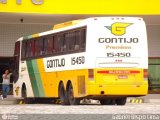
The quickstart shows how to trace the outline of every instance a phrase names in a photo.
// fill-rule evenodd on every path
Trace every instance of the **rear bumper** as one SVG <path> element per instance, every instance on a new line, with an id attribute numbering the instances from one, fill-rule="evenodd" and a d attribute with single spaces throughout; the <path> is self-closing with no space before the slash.
<path id="1" fill-rule="evenodd" d="M 144 85 L 89 85 L 88 88 L 88 92 L 87 90 L 88 95 L 86 96 L 105 96 L 103 95 L 112 96 L 142 96 L 147 95 L 148 91 L 148 85 L 146 84 L 142 84 Z"/>

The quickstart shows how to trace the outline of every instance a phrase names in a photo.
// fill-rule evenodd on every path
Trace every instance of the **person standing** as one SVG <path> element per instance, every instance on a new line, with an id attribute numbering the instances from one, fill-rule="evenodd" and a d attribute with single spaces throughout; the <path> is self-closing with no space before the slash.
<path id="1" fill-rule="evenodd" d="M 6 69 L 4 74 L 2 76 L 3 80 L 2 85 L 2 93 L 1 98 L 2 100 L 7 97 L 8 94 L 10 90 L 10 85 L 9 87 L 10 83 L 10 78 L 12 73 L 11 72 L 10 74 L 8 69 Z"/>

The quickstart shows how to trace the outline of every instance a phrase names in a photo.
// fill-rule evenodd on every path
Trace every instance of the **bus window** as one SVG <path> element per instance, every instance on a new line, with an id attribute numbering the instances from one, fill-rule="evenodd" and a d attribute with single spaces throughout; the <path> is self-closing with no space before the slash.
<path id="1" fill-rule="evenodd" d="M 69 51 L 73 51 L 75 47 L 75 32 L 70 32 L 69 35 L 69 43 L 68 41 L 69 47 Z"/>
<path id="2" fill-rule="evenodd" d="M 27 57 L 32 57 L 32 42 L 31 41 L 27 41 Z"/>
<path id="3" fill-rule="evenodd" d="M 28 58 L 29 56 L 29 42 L 27 40 L 26 45 L 26 56 L 24 57 Z"/>
<path id="4" fill-rule="evenodd" d="M 41 56 L 43 51 L 43 39 L 40 38 L 38 41 L 38 55 Z"/>
<path id="5" fill-rule="evenodd" d="M 54 35 L 53 38 L 53 51 L 52 49 L 53 53 L 56 53 L 58 49 L 58 43 L 57 45 L 58 40 L 57 42 L 58 38 L 57 40 L 57 35 Z"/>
<path id="6" fill-rule="evenodd" d="M 81 49 L 84 49 L 85 51 L 86 41 L 86 29 L 82 29 L 81 32 Z"/>
<path id="7" fill-rule="evenodd" d="M 32 40 L 31 43 L 31 56 L 30 57 L 36 56 L 35 55 L 35 40 Z"/>
<path id="8" fill-rule="evenodd" d="M 65 33 L 65 37 L 66 47 L 66 51 L 70 50 L 69 49 L 69 43 L 70 37 L 70 33 L 68 32 L 69 33 Z"/>
<path id="9" fill-rule="evenodd" d="M 47 54 L 48 46 L 48 40 L 45 36 L 45 38 L 43 38 L 43 51 L 42 49 L 43 53 L 42 51 L 43 55 L 46 55 Z"/>
<path id="10" fill-rule="evenodd" d="M 74 50 L 79 50 L 80 48 L 80 40 L 81 36 L 80 35 L 80 31 L 79 30 L 75 32 L 75 37 Z"/>
<path id="11" fill-rule="evenodd" d="M 28 42 L 24 41 L 22 43 L 22 52 L 21 56 L 22 54 L 22 58 L 23 60 L 26 56 L 27 45 L 26 47 L 27 43 Z"/>
<path id="12" fill-rule="evenodd" d="M 71 51 L 71 37 L 72 35 L 71 34 L 73 33 L 69 32 L 68 37 L 68 41 L 67 39 L 68 45 L 68 50 Z"/>
<path id="13" fill-rule="evenodd" d="M 52 53 L 53 45 L 53 37 L 48 37 L 48 49 L 47 50 L 48 54 L 51 54 Z"/>
<path id="14" fill-rule="evenodd" d="M 17 57 L 18 56 L 19 57 L 20 52 L 20 42 L 18 42 L 20 41 L 16 42 L 15 47 L 14 56 Z M 18 60 L 18 65 L 19 63 L 19 58 L 17 60 Z"/>
<path id="15" fill-rule="evenodd" d="M 68 46 L 67 43 L 67 34 L 69 33 L 65 33 L 64 35 L 63 33 L 63 51 L 65 51 L 66 52 L 68 48 L 66 47 Z"/>
<path id="16" fill-rule="evenodd" d="M 66 43 L 64 38 L 64 34 L 60 34 L 59 36 L 58 34 L 58 51 L 61 52 L 65 51 L 66 49 Z"/>
<path id="17" fill-rule="evenodd" d="M 19 56 L 20 56 L 20 41 L 16 42 L 16 44 L 15 44 L 14 59 L 15 59 L 15 67 L 14 67 L 13 75 L 14 77 L 13 77 L 13 81 L 16 82 L 18 81 L 18 77 L 19 75 L 18 74 L 19 74 Z M 24 51 L 24 53 L 21 54 L 25 57 L 24 55 L 26 54 L 24 54 L 25 53 L 25 49 L 24 49 L 25 47 L 24 48 L 22 47 L 22 49 Z M 22 43 L 22 46 L 25 45 L 25 42 Z M 23 55 L 24 54 L 24 55 Z"/>
<path id="18" fill-rule="evenodd" d="M 39 48 L 38 44 L 39 46 L 38 41 L 37 39 L 33 41 L 35 41 L 35 56 L 38 56 L 38 51 Z"/>

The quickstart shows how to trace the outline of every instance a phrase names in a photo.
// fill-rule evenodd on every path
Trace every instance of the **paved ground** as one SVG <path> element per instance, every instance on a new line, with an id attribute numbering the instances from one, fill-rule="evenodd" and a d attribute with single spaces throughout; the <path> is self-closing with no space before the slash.
<path id="1" fill-rule="evenodd" d="M 160 94 L 155 94 L 157 95 L 149 95 L 140 98 L 144 99 L 144 103 L 129 103 L 130 99 L 136 99 L 134 98 L 130 98 L 127 100 L 127 104 L 124 106 L 108 105 L 108 106 L 96 104 L 92 104 L 75 106 L 66 106 L 54 104 L 24 104 L 20 105 L 18 104 L 14 104 L 16 103 L 12 97 L 13 96 L 9 96 L 7 100 L 1 101 L 0 99 L 0 119 L 4 120 L 4 118 L 12 119 L 25 120 L 47 120 L 97 120 L 117 120 L 115 119 L 122 120 L 160 120 Z M 151 114 L 154 114 L 153 117 Z M 148 116 L 148 115 L 150 115 L 152 116 Z"/>
<path id="2" fill-rule="evenodd" d="M 119 106 L 111 105 L 107 106 L 103 105 L 86 105 L 72 106 L 68 106 L 49 104 L 40 104 L 16 105 L 1 105 L 0 108 L 0 114 L 8 113 L 19 114 L 56 114 L 160 114 L 160 104 L 143 103 L 139 104 L 134 104 L 128 103 L 127 105 L 123 106 Z"/>
<path id="3" fill-rule="evenodd" d="M 29 120 L 27 119 L 34 120 L 46 120 L 44 119 L 51 120 L 98 120 L 112 120 L 118 117 L 117 119 L 120 120 L 120 116 L 122 116 L 126 118 L 127 115 L 129 118 L 125 119 L 126 120 L 134 120 L 132 119 L 130 117 L 131 116 L 136 115 L 140 116 L 140 115 L 144 118 L 142 119 L 138 119 L 140 118 L 134 119 L 135 120 L 147 120 L 146 116 L 152 115 L 152 119 L 149 118 L 148 120 L 160 120 L 160 110 L 160 104 L 154 103 L 148 103 L 134 104 L 128 103 L 124 106 L 117 106 L 111 105 L 107 106 L 97 105 L 88 105 L 70 106 L 66 106 L 50 104 L 35 104 L 15 105 L 1 105 L 0 108 L 0 113 L 2 117 L 0 117 L 0 119 L 2 118 L 6 118 L 6 116 L 13 118 L 13 117 L 22 120 Z"/>

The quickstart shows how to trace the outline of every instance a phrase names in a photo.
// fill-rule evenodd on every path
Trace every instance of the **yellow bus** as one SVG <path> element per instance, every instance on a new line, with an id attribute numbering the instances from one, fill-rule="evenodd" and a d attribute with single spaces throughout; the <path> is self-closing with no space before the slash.
<path id="1" fill-rule="evenodd" d="M 136 17 L 95 17 L 86 19 L 71 21 L 55 25 L 52 30 L 20 38 L 15 44 L 15 50 L 14 54 L 15 58 L 14 84 L 13 87 L 14 97 L 19 98 L 23 98 L 28 102 L 34 99 L 41 98 L 60 99 L 62 104 L 67 105 L 76 105 L 80 104 L 80 100 L 85 99 L 83 98 L 90 99 L 99 100 L 102 105 L 108 105 L 112 104 L 119 105 L 125 105 L 127 97 L 137 97 L 146 95 L 148 91 L 148 81 L 147 77 L 148 61 L 148 53 L 146 29 L 146 25 L 142 18 Z"/>

